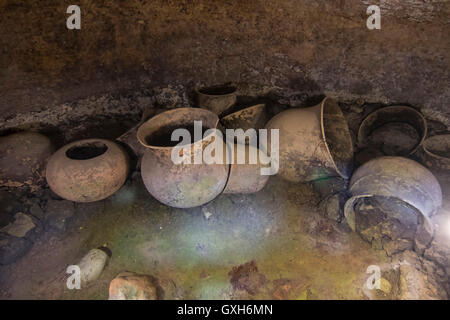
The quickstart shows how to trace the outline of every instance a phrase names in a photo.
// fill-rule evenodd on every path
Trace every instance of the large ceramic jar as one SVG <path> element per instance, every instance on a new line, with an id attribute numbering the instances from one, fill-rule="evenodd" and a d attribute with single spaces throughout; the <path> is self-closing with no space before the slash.
<path id="1" fill-rule="evenodd" d="M 272 118 L 265 127 L 269 129 L 279 129 L 279 169 L 278 173 L 282 178 L 294 182 L 306 182 L 333 176 L 340 176 L 348 180 L 352 171 L 353 155 L 353 145 L 349 129 L 344 116 L 337 103 L 333 99 L 325 98 L 320 104 L 309 108 L 295 108 L 284 111 Z M 269 141 L 267 149 L 270 153 L 273 148 L 270 131 L 268 132 Z"/>
<path id="2" fill-rule="evenodd" d="M 104 199 L 113 194 L 125 183 L 129 169 L 129 159 L 125 150 L 117 144 L 111 141 L 103 139 L 87 139 L 71 143 L 63 147 L 53 154 L 48 163 L 46 173 L 47 181 L 50 187 L 56 194 L 65 199 L 77 202 L 91 202 Z"/>
<path id="3" fill-rule="evenodd" d="M 414 208 L 423 215 L 425 225 L 428 230 L 432 230 L 433 226 L 430 219 L 438 210 L 442 204 L 442 193 L 440 185 L 436 178 L 429 170 L 418 163 L 408 158 L 385 156 L 368 161 L 357 169 L 351 178 L 349 186 L 349 191 L 352 196 L 345 204 L 344 212 L 347 222 L 352 229 L 356 230 L 356 220 L 355 205 L 359 199 L 374 197 L 384 197 L 392 202 L 399 201 Z"/>
<path id="4" fill-rule="evenodd" d="M 178 108 L 160 114 L 147 121 L 138 129 L 137 136 L 141 144 L 146 147 L 141 166 L 141 173 L 144 184 L 151 195 L 161 202 L 172 207 L 185 208 L 200 206 L 214 199 L 224 190 L 229 172 L 229 164 L 223 159 L 217 163 L 199 163 L 193 159 L 190 163 L 173 161 L 172 153 L 177 146 L 178 142 L 171 141 L 171 133 L 177 129 L 185 129 L 192 133 L 194 126 L 194 121 L 201 121 L 203 135 L 197 140 L 193 138 L 182 146 L 187 150 L 191 150 L 191 158 L 195 154 L 202 153 L 211 143 L 215 142 L 223 148 L 227 146 L 217 134 L 218 116 L 207 110 L 196 108 Z M 207 129 L 213 129 L 208 135 Z M 180 154 L 184 151 L 178 150 Z"/>

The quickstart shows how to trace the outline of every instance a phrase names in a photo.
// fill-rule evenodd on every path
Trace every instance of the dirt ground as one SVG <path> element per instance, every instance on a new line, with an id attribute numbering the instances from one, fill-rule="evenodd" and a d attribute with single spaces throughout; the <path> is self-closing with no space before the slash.
<path id="1" fill-rule="evenodd" d="M 317 210 L 318 198 L 309 184 L 291 184 L 273 176 L 266 187 L 258 193 L 249 195 L 222 195 L 203 207 L 186 210 L 170 208 L 159 203 L 149 195 L 143 185 L 139 174 L 135 174 L 117 193 L 104 201 L 91 204 L 78 204 L 66 232 L 57 234 L 50 232 L 44 232 L 28 253 L 14 264 L 0 267 L 0 299 L 107 299 L 109 283 L 119 273 L 125 270 L 153 275 L 157 278 L 165 299 L 367 299 L 363 287 L 369 275 L 365 270 L 371 265 L 384 265 L 390 260 L 383 251 L 376 251 L 343 224 L 336 223 L 323 217 Z M 69 290 L 66 286 L 67 275 L 65 271 L 68 265 L 76 264 L 89 250 L 101 246 L 106 246 L 112 251 L 112 257 L 98 280 L 79 290 Z"/>

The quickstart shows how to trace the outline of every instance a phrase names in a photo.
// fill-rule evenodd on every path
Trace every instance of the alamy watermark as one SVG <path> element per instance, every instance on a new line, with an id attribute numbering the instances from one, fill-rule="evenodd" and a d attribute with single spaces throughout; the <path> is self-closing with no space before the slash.
<path id="1" fill-rule="evenodd" d="M 254 129 L 249 129 L 245 131 L 242 129 L 226 129 L 225 134 L 226 136 L 225 141 L 221 131 L 215 128 L 209 129 L 203 133 L 202 121 L 194 121 L 194 140 L 192 141 L 191 132 L 184 128 L 179 128 L 173 131 L 170 140 L 179 142 L 173 149 L 171 153 L 171 159 L 174 164 L 235 164 L 261 164 L 260 175 L 275 175 L 279 169 L 279 129 L 270 129 L 270 150 L 268 150 L 268 136 L 269 130 L 265 129 L 261 129 L 257 131 Z M 204 146 L 203 143 L 209 143 Z M 234 148 L 235 141 L 237 142 Z"/>
<path id="2" fill-rule="evenodd" d="M 367 279 L 365 284 L 366 288 L 370 290 L 377 289 L 381 289 L 381 270 L 379 266 L 375 265 L 371 265 L 367 268 L 366 272 L 367 274 L 371 274 L 368 279 Z"/>
<path id="3" fill-rule="evenodd" d="M 381 29 L 381 11 L 379 6 L 375 5 L 372 5 L 367 8 L 366 13 L 368 15 L 370 15 L 367 20 L 366 23 L 367 28 L 370 30 L 379 29 L 377 30 Z"/>
<path id="4" fill-rule="evenodd" d="M 79 266 L 77 265 L 69 265 L 66 270 L 66 273 L 71 275 L 67 278 L 66 285 L 69 290 L 77 289 L 81 289 L 81 270 Z"/>
<path id="5" fill-rule="evenodd" d="M 67 14 L 72 14 L 67 18 L 66 23 L 66 27 L 70 30 L 76 29 L 79 30 L 81 29 L 81 10 L 79 6 L 77 5 L 69 5 L 66 11 Z"/>

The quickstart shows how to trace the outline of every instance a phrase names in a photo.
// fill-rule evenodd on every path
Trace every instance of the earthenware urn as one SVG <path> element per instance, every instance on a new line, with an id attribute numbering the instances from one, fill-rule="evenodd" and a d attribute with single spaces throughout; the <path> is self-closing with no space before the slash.
<path id="1" fill-rule="evenodd" d="M 207 110 L 196 108 L 178 108 L 158 114 L 140 126 L 137 133 L 138 140 L 146 148 L 141 165 L 141 173 L 144 184 L 151 195 L 164 204 L 179 208 L 187 208 L 199 206 L 212 200 L 224 190 L 227 180 L 230 166 L 225 159 L 212 163 L 206 163 L 201 155 L 212 142 L 224 149 L 222 154 L 226 154 L 225 150 L 226 146 L 221 137 L 216 134 L 219 119 L 217 115 Z M 205 135 L 194 142 L 194 137 L 181 148 L 171 140 L 171 133 L 177 129 L 193 128 L 195 121 L 201 121 L 202 127 L 202 133 L 206 129 Z M 191 159 L 190 163 L 184 162 L 175 163 L 173 157 L 174 148 L 178 148 L 175 155 L 183 157 L 183 150 L 191 150 L 189 157 Z M 196 162 L 194 156 L 199 153 L 203 163 Z"/>
<path id="2" fill-rule="evenodd" d="M 351 175 L 353 155 L 353 146 L 348 126 L 344 116 L 337 103 L 333 99 L 325 98 L 321 103 L 313 107 L 305 108 L 295 108 L 284 111 L 272 118 L 265 127 L 269 129 L 279 129 L 279 175 L 286 180 L 294 182 L 306 182 L 333 176 L 340 176 L 348 180 Z M 270 134 L 267 150 L 271 150 Z"/>

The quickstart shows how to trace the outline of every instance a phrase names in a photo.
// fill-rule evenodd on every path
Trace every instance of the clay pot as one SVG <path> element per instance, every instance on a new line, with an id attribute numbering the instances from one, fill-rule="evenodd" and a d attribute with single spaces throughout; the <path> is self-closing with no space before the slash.
<path id="1" fill-rule="evenodd" d="M 418 150 L 417 154 L 423 164 L 435 172 L 444 175 L 448 177 L 450 174 L 450 134 L 443 134 L 441 135 L 437 135 L 427 138 L 422 145 L 422 148 Z"/>
<path id="2" fill-rule="evenodd" d="M 294 182 L 306 182 L 333 176 L 340 176 L 346 179 L 351 175 L 353 156 L 353 145 L 347 123 L 337 103 L 333 99 L 325 98 L 320 104 L 309 108 L 297 108 L 284 111 L 272 118 L 266 126 L 267 129 L 279 129 L 279 169 L 278 173 L 282 178 Z M 271 150 L 271 135 L 269 130 L 267 150 Z"/>
<path id="3" fill-rule="evenodd" d="M 194 155 L 204 151 L 209 144 L 214 142 L 225 148 L 226 145 L 220 137 L 215 134 L 219 119 L 217 115 L 207 110 L 196 108 L 179 108 L 159 114 L 147 121 L 138 129 L 137 136 L 139 141 L 146 149 L 141 165 L 141 175 L 145 185 L 150 194 L 163 203 L 170 206 L 180 208 L 187 208 L 199 206 L 212 200 L 224 190 L 229 171 L 229 165 L 224 159 L 221 164 L 194 163 Z M 211 133 L 200 139 L 183 145 L 184 148 L 191 150 L 191 164 L 183 163 L 173 163 L 171 155 L 178 142 L 171 142 L 171 134 L 173 130 L 180 128 L 193 128 L 195 121 L 202 121 L 203 129 L 216 129 Z M 179 150 L 180 156 L 184 154 Z"/>
<path id="4" fill-rule="evenodd" d="M 221 86 L 216 86 L 196 88 L 195 91 L 197 96 L 198 107 L 209 110 L 219 116 L 236 103 L 237 96 L 236 94 L 237 88 L 233 85 L 219 85 Z"/>
<path id="5" fill-rule="evenodd" d="M 356 229 L 355 214 L 354 208 L 357 201 L 362 198 L 377 197 L 383 197 L 400 201 L 414 208 L 423 215 L 427 229 L 432 230 L 432 225 L 429 219 L 442 205 L 442 194 L 440 185 L 432 173 L 427 169 L 415 161 L 401 157 L 393 157 L 385 156 L 370 161 L 364 164 L 355 171 L 350 181 L 349 190 L 352 196 L 345 204 L 344 213 L 348 224 L 354 230 Z"/>
<path id="6" fill-rule="evenodd" d="M 226 129 L 242 129 L 245 131 L 249 129 L 254 129 L 256 130 L 264 128 L 267 122 L 267 116 L 265 108 L 265 104 L 259 104 L 241 110 L 228 115 L 224 117 L 220 120 L 223 125 Z"/>
<path id="7" fill-rule="evenodd" d="M 245 145 L 239 145 L 243 147 L 242 151 L 245 151 L 245 159 L 244 163 L 238 163 L 238 144 L 234 142 L 234 160 L 231 165 L 230 172 L 227 184 L 223 193 L 254 193 L 262 190 L 267 183 L 270 176 L 261 174 L 261 168 L 270 166 L 270 164 L 264 165 L 269 162 L 267 160 L 260 162 L 261 155 L 258 148 L 247 144 Z M 257 155 L 257 162 L 254 164 L 249 163 L 251 151 Z"/>
<path id="8" fill-rule="evenodd" d="M 50 159 L 47 166 L 46 178 L 50 187 L 56 194 L 65 199 L 77 202 L 91 202 L 104 199 L 113 194 L 125 183 L 129 169 L 129 159 L 125 150 L 114 142 L 103 139 L 87 139 L 74 142 L 67 145 L 58 150 Z"/>
<path id="9" fill-rule="evenodd" d="M 34 189 L 38 188 L 44 183 L 45 169 L 46 163 L 54 150 L 52 143 L 47 137 L 41 134 L 32 132 L 20 132 L 0 137 L 0 186 L 15 187 L 28 186 Z"/>
<path id="10" fill-rule="evenodd" d="M 386 155 L 394 156 L 409 155 L 415 153 L 422 144 L 427 134 L 427 123 L 422 114 L 413 108 L 406 106 L 389 106 L 376 110 L 368 115 L 361 123 L 358 133 L 358 144 L 360 148 L 364 148 L 368 147 L 371 134 L 376 130 L 388 124 L 399 123 L 403 123 L 408 124 L 413 127 L 419 136 L 416 143 L 409 150 L 396 152 L 391 150 L 387 151 L 383 150 Z"/>

